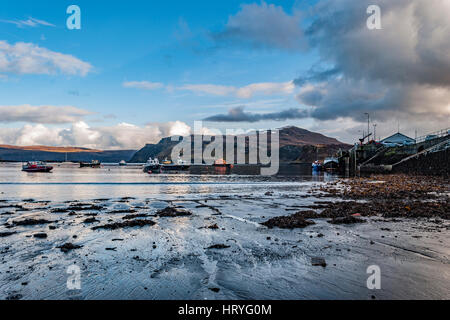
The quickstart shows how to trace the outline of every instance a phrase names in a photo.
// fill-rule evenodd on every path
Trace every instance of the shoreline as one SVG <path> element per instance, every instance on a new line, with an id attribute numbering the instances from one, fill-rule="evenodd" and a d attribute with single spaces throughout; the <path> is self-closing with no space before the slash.
<path id="1" fill-rule="evenodd" d="M 128 197 L 62 201 L 0 200 L 0 286 L 2 299 L 282 299 L 414 299 L 450 298 L 448 266 L 450 253 L 449 249 L 448 185 L 436 178 L 413 179 L 402 175 L 320 182 L 282 189 L 273 188 L 245 194 L 209 194 L 143 198 Z M 384 290 L 373 292 L 366 288 L 366 268 L 374 264 L 379 265 L 390 281 L 383 281 Z M 82 289 L 73 291 L 66 288 L 67 268 L 74 264 L 81 268 Z M 387 207 L 376 207 L 377 202 L 389 204 L 418 202 L 417 206 L 396 206 L 395 214 L 383 212 Z M 283 228 L 276 226 L 281 217 L 288 217 Z M 423 207 L 424 203 L 438 204 L 442 207 Z M 381 179 L 390 179 L 387 183 L 373 182 Z M 264 226 L 271 218 L 275 224 Z M 369 204 L 370 210 L 362 211 L 363 207 Z"/>

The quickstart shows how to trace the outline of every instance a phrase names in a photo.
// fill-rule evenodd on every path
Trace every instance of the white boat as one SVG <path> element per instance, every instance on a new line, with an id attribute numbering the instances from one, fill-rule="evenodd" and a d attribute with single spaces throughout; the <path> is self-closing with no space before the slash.
<path id="1" fill-rule="evenodd" d="M 173 163 L 173 162 L 166 159 L 163 161 L 162 168 L 163 171 L 184 171 L 189 170 L 190 166 L 188 163 L 180 158 L 178 158 L 177 163 Z"/>
<path id="2" fill-rule="evenodd" d="M 327 170 L 333 170 L 337 169 L 339 164 L 339 160 L 337 158 L 333 157 L 329 157 L 325 159 L 323 163 L 323 167 Z"/>
<path id="3" fill-rule="evenodd" d="M 151 156 L 147 161 L 144 167 L 143 171 L 147 173 L 155 173 L 160 172 L 161 166 L 158 159 L 156 158 L 152 159 Z"/>

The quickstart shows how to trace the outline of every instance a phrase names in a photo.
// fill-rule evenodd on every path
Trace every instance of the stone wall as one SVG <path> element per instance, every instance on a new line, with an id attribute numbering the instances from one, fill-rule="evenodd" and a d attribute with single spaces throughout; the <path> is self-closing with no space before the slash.
<path id="1" fill-rule="evenodd" d="M 438 152 L 430 153 L 418 156 L 398 165 L 393 168 L 393 173 L 404 173 L 422 175 L 431 175 L 442 176 L 448 178 L 450 177 L 450 149 L 446 149 Z"/>

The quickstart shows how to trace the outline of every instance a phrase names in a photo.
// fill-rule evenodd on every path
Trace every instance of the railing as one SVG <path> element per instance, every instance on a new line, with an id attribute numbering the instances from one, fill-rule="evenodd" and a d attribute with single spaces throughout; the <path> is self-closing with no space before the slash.
<path id="1" fill-rule="evenodd" d="M 416 141 L 416 143 L 420 143 L 425 141 L 427 140 L 431 140 L 443 137 L 450 135 L 450 128 L 446 128 L 448 129 L 443 129 L 417 138 Z"/>

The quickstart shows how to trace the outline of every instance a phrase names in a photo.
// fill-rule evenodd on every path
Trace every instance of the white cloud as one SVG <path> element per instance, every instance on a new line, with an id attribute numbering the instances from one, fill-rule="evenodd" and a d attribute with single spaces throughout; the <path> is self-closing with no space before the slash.
<path id="1" fill-rule="evenodd" d="M 191 84 L 182 86 L 177 89 L 181 90 L 185 90 L 197 93 L 214 95 L 221 96 L 232 96 L 245 99 L 251 98 L 256 95 L 285 95 L 290 94 L 294 91 L 295 87 L 294 83 L 291 80 L 290 82 L 274 83 L 275 82 L 257 83 L 252 84 L 242 87 L 227 86 L 208 84 Z"/>
<path id="2" fill-rule="evenodd" d="M 24 20 L 0 20 L 0 22 L 6 23 L 13 24 L 20 28 L 29 27 L 35 27 L 42 26 L 55 27 L 55 25 L 51 23 L 41 20 L 30 17 L 28 19 Z"/>
<path id="3" fill-rule="evenodd" d="M 126 123 L 120 123 L 116 125 L 107 127 L 91 127 L 83 121 L 73 123 L 70 128 L 61 128 L 49 127 L 42 124 L 38 124 L 34 125 L 28 124 L 20 128 L 0 128 L 0 144 L 19 145 L 23 146 L 38 145 L 65 146 L 73 146 L 97 149 L 139 149 L 148 143 L 157 143 L 162 138 L 174 135 L 178 135 L 185 136 L 191 134 L 191 128 L 185 123 L 178 121 L 163 123 L 150 123 L 142 127 Z"/>
<path id="4" fill-rule="evenodd" d="M 155 90 L 165 88 L 168 92 L 172 92 L 176 90 L 189 91 L 198 94 L 203 94 L 219 96 L 230 96 L 238 98 L 247 99 L 251 98 L 256 95 L 263 95 L 267 96 L 274 95 L 288 95 L 294 92 L 295 86 L 294 81 L 284 82 L 272 82 L 254 83 L 241 87 L 210 84 L 188 84 L 176 87 L 171 85 L 165 85 L 159 82 L 137 81 L 123 82 L 124 88 L 134 88 L 146 90 Z"/>
<path id="5" fill-rule="evenodd" d="M 128 82 L 124 82 L 123 85 L 126 88 L 134 88 L 148 90 L 154 90 L 159 89 L 164 87 L 164 84 L 158 82 L 138 81 L 132 81 Z"/>
<path id="6" fill-rule="evenodd" d="M 93 113 L 71 106 L 41 106 L 21 105 L 19 106 L 0 106 L 0 122 L 26 122 L 46 124 L 53 124 L 72 123 L 80 120 L 84 117 Z"/>
<path id="7" fill-rule="evenodd" d="M 19 42 L 12 45 L 5 41 L 0 41 L 0 73 L 27 74 L 60 74 L 85 76 L 91 71 L 92 65 L 77 58 L 71 55 L 55 52 L 45 48 L 40 47 L 34 44 L 30 43 Z"/>

